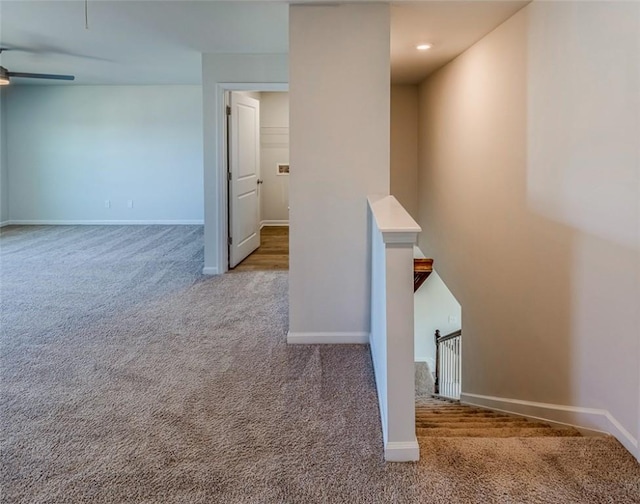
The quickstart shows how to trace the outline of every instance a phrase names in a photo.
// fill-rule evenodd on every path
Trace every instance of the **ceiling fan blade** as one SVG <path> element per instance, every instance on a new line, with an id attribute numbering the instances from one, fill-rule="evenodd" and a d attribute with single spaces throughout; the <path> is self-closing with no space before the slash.
<path id="1" fill-rule="evenodd" d="M 111 62 L 114 60 L 82 53 L 68 51 L 59 47 L 48 44 L 43 44 L 41 43 L 29 48 L 16 46 L 4 46 L 0 47 L 0 55 L 4 52 L 9 52 L 16 53 L 14 52 L 24 53 L 38 57 L 38 56 L 42 57 L 54 55 L 57 56 L 79 58 L 98 61 Z"/>
<path id="2" fill-rule="evenodd" d="M 71 75 L 49 74 L 32 73 L 12 72 L 8 72 L 9 77 L 27 78 L 46 79 L 71 81 L 75 79 L 75 76 Z"/>

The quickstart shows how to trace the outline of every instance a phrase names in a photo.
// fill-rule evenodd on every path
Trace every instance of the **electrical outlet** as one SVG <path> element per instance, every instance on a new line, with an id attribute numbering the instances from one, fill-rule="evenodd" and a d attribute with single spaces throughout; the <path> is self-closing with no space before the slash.
<path id="1" fill-rule="evenodd" d="M 127 200 L 127 208 L 131 209 L 132 207 L 133 209 L 133 200 Z"/>
<path id="2" fill-rule="evenodd" d="M 110 200 L 105 200 L 104 206 L 106 207 L 104 208 L 109 208 L 111 207 L 111 203 Z"/>
<path id="3" fill-rule="evenodd" d="M 453 315 L 449 315 L 448 320 L 448 321 L 450 324 L 454 324 L 458 322 L 458 317 L 457 317 Z"/>

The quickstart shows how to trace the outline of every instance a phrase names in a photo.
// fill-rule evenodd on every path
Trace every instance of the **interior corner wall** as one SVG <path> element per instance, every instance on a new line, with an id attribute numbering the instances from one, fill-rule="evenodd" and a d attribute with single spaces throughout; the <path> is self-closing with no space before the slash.
<path id="1" fill-rule="evenodd" d="M 0 226 L 9 222 L 8 170 L 7 147 L 6 138 L 6 108 L 5 101 L 8 90 L 2 87 L 0 90 Z"/>
<path id="2" fill-rule="evenodd" d="M 384 4 L 341 4 L 333 6 L 295 5 L 290 7 L 290 124 L 291 128 L 290 257 L 290 335 L 306 341 L 368 341 L 370 318 L 370 257 L 367 217 L 367 195 L 389 194 L 390 69 L 389 6 Z"/>
<path id="3" fill-rule="evenodd" d="M 203 95 L 204 180 L 204 213 L 205 261 L 204 272 L 210 274 L 223 273 L 225 269 L 223 247 L 226 247 L 226 225 L 222 216 L 226 215 L 227 199 L 220 197 L 227 183 L 224 168 L 222 131 L 224 127 L 224 85 L 250 83 L 287 85 L 288 81 L 288 59 L 286 54 L 202 54 L 203 77 L 202 91 Z"/>
<path id="4" fill-rule="evenodd" d="M 418 214 L 418 85 L 391 85 L 391 117 L 390 154 L 391 158 L 390 185 L 390 191 L 415 220 Z"/>
<path id="5" fill-rule="evenodd" d="M 435 331 L 439 330 L 443 336 L 461 329 L 461 306 L 436 271 L 434 270 L 414 295 L 414 349 L 416 362 L 426 362 L 431 372 L 435 372 L 436 347 L 435 342 Z"/>
<path id="6" fill-rule="evenodd" d="M 420 90 L 419 179 L 421 250 L 434 259 L 439 272 L 463 307 L 463 397 L 516 407 L 515 399 L 548 414 L 567 413 L 591 426 L 611 432 L 638 457 L 639 428 L 640 300 L 640 154 L 637 143 L 640 136 L 639 69 L 640 4 L 624 2 L 533 2 L 424 82 Z"/>
<path id="7" fill-rule="evenodd" d="M 9 189 L 11 222 L 32 224 L 113 223 L 203 223 L 202 178 L 202 98 L 200 86 L 93 86 L 29 85 L 12 87 L 5 102 Z"/>
<path id="8" fill-rule="evenodd" d="M 289 100 L 287 92 L 262 92 L 261 96 L 260 109 L 261 135 L 261 164 L 260 177 L 263 181 L 261 188 L 261 219 L 263 223 L 287 225 L 289 218 L 289 175 L 279 175 L 277 171 L 277 165 L 289 163 Z"/>

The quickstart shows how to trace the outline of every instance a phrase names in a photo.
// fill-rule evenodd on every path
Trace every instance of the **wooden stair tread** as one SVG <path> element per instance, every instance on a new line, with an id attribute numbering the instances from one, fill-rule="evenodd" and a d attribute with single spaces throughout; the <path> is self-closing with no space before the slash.
<path id="1" fill-rule="evenodd" d="M 426 272 L 431 273 L 433 269 L 433 259 L 429 258 L 414 258 L 414 272 Z"/>
<path id="2" fill-rule="evenodd" d="M 428 277 L 433 270 L 433 259 L 427 258 L 414 258 L 414 292 L 416 292 Z"/>

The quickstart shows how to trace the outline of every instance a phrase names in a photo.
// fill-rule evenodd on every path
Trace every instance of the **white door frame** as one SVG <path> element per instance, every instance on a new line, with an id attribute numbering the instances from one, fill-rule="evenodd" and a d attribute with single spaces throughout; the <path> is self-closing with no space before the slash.
<path id="1" fill-rule="evenodd" d="M 219 113 L 217 118 L 218 126 L 218 160 L 216 177 L 218 181 L 218 260 L 218 273 L 225 273 L 229 270 L 228 249 L 228 238 L 229 234 L 228 223 L 228 216 L 227 143 L 227 124 L 226 111 L 228 91 L 254 91 L 259 92 L 266 91 L 288 91 L 289 83 L 218 83 L 218 109 Z"/>

